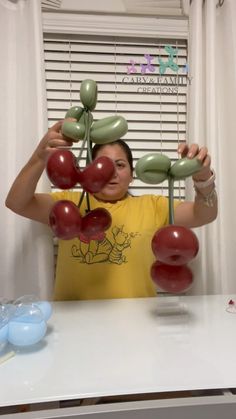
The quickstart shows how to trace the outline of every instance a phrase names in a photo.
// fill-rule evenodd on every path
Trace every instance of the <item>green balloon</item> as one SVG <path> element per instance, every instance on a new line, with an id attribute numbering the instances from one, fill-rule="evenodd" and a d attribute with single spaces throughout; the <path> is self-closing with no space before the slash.
<path id="1" fill-rule="evenodd" d="M 190 159 L 186 157 L 179 160 L 173 164 L 170 170 L 170 174 L 175 180 L 179 180 L 184 179 L 187 177 L 191 176 L 199 171 L 202 167 L 202 163 L 196 158 Z"/>
<path id="2" fill-rule="evenodd" d="M 84 111 L 84 109 L 82 107 L 78 106 L 74 106 L 70 108 L 67 112 L 65 116 L 65 118 L 73 118 L 77 119 L 78 122 L 81 117 Z"/>
<path id="3" fill-rule="evenodd" d="M 150 184 L 158 184 L 162 182 L 167 179 L 169 170 L 171 165 L 171 160 L 166 156 L 162 154 L 153 153 L 149 153 L 139 159 L 136 165 L 135 169 L 137 177 L 145 183 Z"/>
<path id="4" fill-rule="evenodd" d="M 128 129 L 128 125 L 126 119 L 120 115 L 116 115 L 101 119 L 93 123 L 90 133 L 90 137 L 92 141 L 98 144 L 104 144 L 115 141 L 125 135 Z"/>
<path id="5" fill-rule="evenodd" d="M 84 107 L 89 110 L 92 111 L 95 109 L 97 101 L 97 85 L 95 81 L 90 79 L 85 79 L 87 80 L 82 81 L 80 89 L 80 99 Z"/>
<path id="6" fill-rule="evenodd" d="M 62 125 L 62 134 L 69 138 L 75 142 L 78 142 L 79 140 L 84 138 L 85 132 L 85 126 L 81 123 L 69 121 L 64 121 L 64 123 Z"/>

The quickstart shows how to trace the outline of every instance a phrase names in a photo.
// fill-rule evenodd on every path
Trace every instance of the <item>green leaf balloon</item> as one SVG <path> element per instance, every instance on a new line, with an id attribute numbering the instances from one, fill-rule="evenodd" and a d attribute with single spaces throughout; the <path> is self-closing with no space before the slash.
<path id="1" fill-rule="evenodd" d="M 196 158 L 188 159 L 190 158 L 185 157 L 175 162 L 170 169 L 169 173 L 174 179 L 175 180 L 179 180 L 184 179 L 198 172 L 202 167 L 202 163 Z"/>
<path id="2" fill-rule="evenodd" d="M 79 106 L 74 106 L 70 108 L 67 112 L 65 116 L 65 118 L 75 118 L 78 122 L 81 117 L 84 111 L 85 110 L 81 107 Z"/>
<path id="3" fill-rule="evenodd" d="M 62 125 L 62 131 L 63 135 L 64 135 L 74 141 L 74 142 L 78 142 L 79 140 L 84 138 L 85 132 L 85 125 L 81 123 L 72 121 L 64 121 Z"/>
<path id="4" fill-rule="evenodd" d="M 166 156 L 162 154 L 154 153 L 149 153 L 140 158 L 137 163 L 135 167 L 136 174 L 139 179 L 148 184 L 158 184 L 162 182 L 167 179 L 169 170 L 171 165 L 171 160 Z"/>
<path id="5" fill-rule="evenodd" d="M 89 110 L 92 111 L 95 109 L 97 101 L 97 85 L 95 81 L 90 79 L 85 79 L 87 80 L 82 81 L 80 88 L 80 99 L 84 107 Z"/>
<path id="6" fill-rule="evenodd" d="M 116 115 L 101 119 L 93 123 L 90 133 L 90 137 L 92 141 L 98 144 L 104 144 L 115 141 L 125 135 L 128 129 L 128 125 L 126 119 L 120 115 Z"/>

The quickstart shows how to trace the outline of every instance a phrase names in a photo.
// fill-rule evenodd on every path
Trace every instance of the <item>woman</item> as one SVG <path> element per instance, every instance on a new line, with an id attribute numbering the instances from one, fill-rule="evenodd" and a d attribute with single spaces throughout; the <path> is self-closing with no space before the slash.
<path id="1" fill-rule="evenodd" d="M 101 241 L 92 240 L 89 244 L 81 242 L 78 238 L 71 240 L 59 240 L 59 244 L 55 288 L 55 300 L 61 300 L 142 297 L 155 296 L 156 292 L 155 287 L 150 277 L 150 267 L 154 260 L 151 248 L 151 240 L 155 232 L 164 225 L 168 224 L 168 199 L 162 196 L 148 195 L 137 197 L 129 196 L 128 189 L 133 177 L 133 169 L 132 156 L 128 147 L 121 141 L 94 147 L 93 157 L 107 156 L 113 160 L 116 168 L 114 176 L 106 186 L 98 193 L 90 197 L 90 209 L 101 207 L 106 209 L 110 212 L 112 219 L 112 225 L 106 233 L 105 239 Z M 50 154 L 58 147 L 71 147 L 72 143 L 62 135 L 61 128 L 63 121 L 59 121 L 46 133 L 28 162 L 21 171 L 14 182 L 6 200 L 6 206 L 18 214 L 45 224 L 49 224 L 49 214 L 55 202 L 61 199 L 68 199 L 78 204 L 80 192 L 65 191 L 51 194 L 35 193 L 38 181 L 45 168 L 46 161 Z M 215 191 L 214 176 L 210 168 L 210 158 L 205 147 L 199 148 L 195 143 L 189 147 L 185 144 L 180 144 L 178 150 L 181 156 L 196 157 L 202 162 L 202 168 L 193 178 L 195 185 L 196 194 L 194 202 L 180 202 L 175 209 L 175 223 L 188 227 L 197 227 L 213 221 L 217 215 L 217 199 Z M 85 215 L 86 205 L 84 201 L 80 209 L 83 216 Z"/>

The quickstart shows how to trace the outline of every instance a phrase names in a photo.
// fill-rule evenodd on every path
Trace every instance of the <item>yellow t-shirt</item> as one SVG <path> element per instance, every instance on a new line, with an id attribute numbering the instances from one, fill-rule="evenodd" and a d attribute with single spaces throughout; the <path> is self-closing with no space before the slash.
<path id="1" fill-rule="evenodd" d="M 151 241 L 154 234 L 158 229 L 168 223 L 168 199 L 161 196 L 146 195 L 137 197 L 131 196 L 115 203 L 106 203 L 98 201 L 90 195 L 90 203 L 91 209 L 99 207 L 105 208 L 110 212 L 112 219 L 112 225 L 106 232 L 105 239 L 101 242 L 93 240 L 88 244 L 83 243 L 77 238 L 70 240 L 59 240 L 58 254 L 55 285 L 55 300 L 74 300 L 124 298 L 148 297 L 157 295 L 155 286 L 150 276 L 150 268 L 155 259 L 151 247 Z M 68 199 L 78 204 L 80 196 L 80 192 L 66 191 L 51 193 L 54 200 Z M 81 215 L 85 215 L 86 203 L 85 198 L 80 209 Z"/>

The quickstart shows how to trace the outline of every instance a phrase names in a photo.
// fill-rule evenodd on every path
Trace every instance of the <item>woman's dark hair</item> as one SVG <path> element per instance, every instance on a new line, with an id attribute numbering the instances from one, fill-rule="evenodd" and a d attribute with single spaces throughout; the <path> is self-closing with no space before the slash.
<path id="1" fill-rule="evenodd" d="M 110 143 L 104 144 L 95 144 L 92 149 L 92 159 L 95 159 L 98 152 L 101 149 L 107 145 L 118 145 L 122 148 L 126 155 L 131 171 L 132 173 L 134 169 L 133 164 L 133 158 L 132 153 L 130 148 L 124 140 L 119 139 L 115 141 Z"/>

